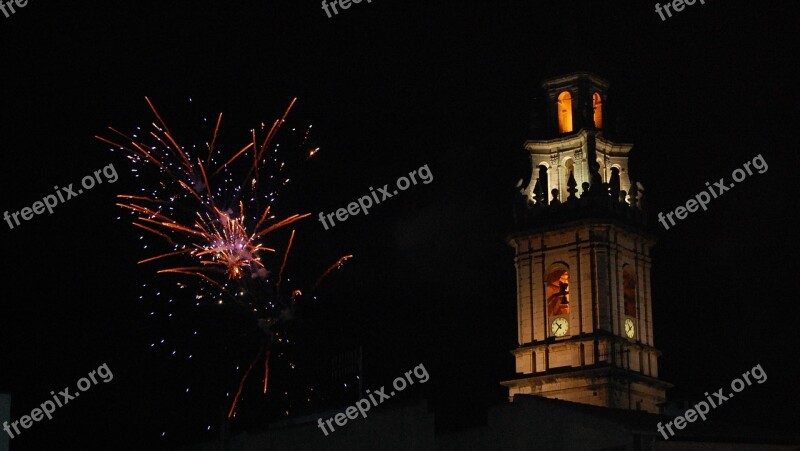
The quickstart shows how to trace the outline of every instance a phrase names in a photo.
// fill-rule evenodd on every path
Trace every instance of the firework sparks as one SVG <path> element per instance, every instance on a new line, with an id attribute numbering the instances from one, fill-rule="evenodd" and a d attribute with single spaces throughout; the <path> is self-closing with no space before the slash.
<path id="1" fill-rule="evenodd" d="M 119 206 L 136 214 L 133 225 L 158 236 L 174 246 L 173 250 L 141 260 L 140 264 L 188 254 L 195 265 L 164 268 L 158 272 L 187 274 L 200 278 L 218 287 L 226 287 L 230 281 L 241 281 L 247 278 L 263 277 L 267 272 L 260 254 L 275 252 L 274 248 L 262 244 L 269 234 L 307 217 L 308 213 L 290 215 L 280 220 L 269 215 L 272 205 L 256 210 L 260 203 L 271 201 L 275 196 L 259 195 L 259 180 L 266 180 L 263 169 L 269 161 L 264 155 L 297 100 L 293 99 L 280 119 L 275 120 L 259 147 L 257 143 L 256 129 L 252 130 L 252 140 L 215 169 L 211 168 L 223 113 L 218 116 L 205 162 L 200 158 L 191 158 L 187 150 L 179 144 L 151 100 L 145 98 L 157 121 L 148 135 L 156 141 L 148 143 L 109 127 L 118 138 L 114 140 L 100 136 L 95 138 L 128 152 L 128 156 L 135 164 L 148 163 L 158 169 L 164 179 L 158 185 L 163 189 L 148 195 L 119 195 Z M 253 153 L 253 163 L 242 183 L 213 190 L 208 177 L 209 172 L 214 177 L 224 175 L 225 183 L 236 178 L 231 166 L 248 152 Z M 284 256 L 276 289 L 279 290 L 294 235 L 293 231 Z M 227 199 L 238 196 L 248 199 L 247 204 L 242 200 L 224 210 Z M 192 218 L 178 217 L 176 210 L 193 212 Z M 309 159 L 319 151 L 318 146 L 306 150 Z M 304 144 L 308 137 L 310 126 L 303 138 Z"/>
<path id="2" fill-rule="evenodd" d="M 221 193 L 216 196 L 209 182 L 207 165 L 211 164 L 222 115 L 217 120 L 206 163 L 199 158 L 192 160 L 178 143 L 152 102 L 146 97 L 147 102 L 160 125 L 153 124 L 154 130 L 148 134 L 156 140 L 156 145 L 145 143 L 111 128 L 112 132 L 126 139 L 125 144 L 102 137 L 97 138 L 128 152 L 134 162 L 149 162 L 161 171 L 178 190 L 165 200 L 157 195 L 147 196 L 121 195 L 119 206 L 130 210 L 138 215 L 134 225 L 165 239 L 171 244 L 182 243 L 184 249 L 171 251 L 140 261 L 144 263 L 181 254 L 190 254 L 198 266 L 166 268 L 159 272 L 174 272 L 196 276 L 220 286 L 225 285 L 217 279 L 221 271 L 230 280 L 239 280 L 262 269 L 260 253 L 276 251 L 260 242 L 267 234 L 306 217 L 309 214 L 296 214 L 272 224 L 265 222 L 271 206 L 266 206 L 250 231 L 247 226 L 249 218 L 243 201 L 239 201 L 236 215 L 231 207 L 225 211 L 219 208 Z M 276 120 L 259 150 L 250 142 L 211 173 L 215 176 L 226 170 L 240 157 L 250 150 L 254 156 L 254 165 L 248 174 L 257 174 L 249 188 L 256 192 L 260 161 L 266 163 L 263 155 L 294 105 L 294 99 L 280 120 Z M 191 223 L 166 212 L 166 207 L 180 200 L 195 204 L 188 207 L 197 214 Z M 241 193 L 243 187 L 234 187 L 233 191 Z"/>
<path id="3" fill-rule="evenodd" d="M 300 289 L 281 290 L 288 282 L 285 273 L 296 231 L 292 230 L 281 260 L 275 246 L 267 245 L 268 240 L 276 241 L 273 233 L 307 217 L 308 213 L 289 214 L 281 218 L 271 213 L 279 189 L 290 180 L 283 173 L 287 161 L 279 161 L 272 144 L 297 100 L 292 100 L 280 118 L 275 120 L 269 128 L 262 124 L 259 130 L 251 130 L 245 144 L 226 158 L 218 137 L 223 113 L 216 118 L 210 142 L 203 146 L 182 147 L 150 99 L 145 97 L 156 120 L 148 131 L 126 134 L 110 126 L 112 137 L 95 136 L 100 140 L 124 152 L 133 165 L 138 177 L 138 167 L 151 167 L 158 179 L 139 194 L 119 195 L 117 205 L 132 213 L 134 226 L 167 243 L 170 249 L 140 260 L 139 264 L 160 264 L 157 273 L 189 276 L 219 291 L 220 296 L 195 298 L 232 299 L 254 317 L 263 332 L 261 349 L 240 380 L 228 417 L 233 416 L 245 382 L 257 360 L 264 358 L 263 390 L 266 395 L 271 346 L 274 340 L 273 326 L 291 316 L 292 305 L 302 297 Z M 307 160 L 319 152 L 319 147 L 308 145 L 310 125 L 302 136 L 297 155 L 299 160 Z M 309 292 L 313 293 L 323 278 L 352 256 L 345 256 L 327 269 Z M 264 257 L 277 253 L 274 263 L 265 263 Z"/>

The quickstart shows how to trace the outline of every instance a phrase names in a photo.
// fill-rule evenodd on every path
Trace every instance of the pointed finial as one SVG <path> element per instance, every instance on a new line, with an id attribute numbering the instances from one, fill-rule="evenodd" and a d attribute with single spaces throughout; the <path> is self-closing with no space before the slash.
<path id="1" fill-rule="evenodd" d="M 577 183 L 574 177 L 574 171 L 570 171 L 570 174 L 567 183 L 567 187 L 568 185 L 567 191 L 569 194 L 566 201 L 572 201 L 577 200 L 576 194 L 578 191 L 577 187 Z"/>

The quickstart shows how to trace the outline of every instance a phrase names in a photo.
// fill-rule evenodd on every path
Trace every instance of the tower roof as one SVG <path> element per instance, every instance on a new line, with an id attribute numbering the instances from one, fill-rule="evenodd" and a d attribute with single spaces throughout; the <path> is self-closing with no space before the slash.
<path id="1" fill-rule="evenodd" d="M 572 85 L 576 85 L 581 82 L 589 82 L 605 90 L 610 86 L 608 81 L 590 72 L 581 71 L 577 71 L 567 74 L 549 78 L 542 81 L 541 86 L 546 90 L 556 89 Z"/>

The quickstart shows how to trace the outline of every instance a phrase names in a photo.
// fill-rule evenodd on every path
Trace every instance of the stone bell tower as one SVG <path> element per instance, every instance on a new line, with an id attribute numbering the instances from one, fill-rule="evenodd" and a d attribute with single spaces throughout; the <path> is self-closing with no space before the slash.
<path id="1" fill-rule="evenodd" d="M 529 184 L 521 189 L 524 206 L 518 216 L 517 231 L 507 239 L 516 252 L 518 347 L 514 350 L 517 378 L 502 382 L 512 399 L 515 394 L 531 394 L 600 406 L 658 412 L 669 384 L 658 379 L 658 351 L 654 346 L 651 294 L 651 249 L 656 240 L 645 230 L 643 186 L 629 178 L 628 156 L 633 145 L 616 143 L 604 138 L 608 82 L 590 73 L 575 73 L 543 81 L 547 104 L 546 129 L 549 139 L 527 141 L 524 149 L 530 153 L 532 174 Z"/>

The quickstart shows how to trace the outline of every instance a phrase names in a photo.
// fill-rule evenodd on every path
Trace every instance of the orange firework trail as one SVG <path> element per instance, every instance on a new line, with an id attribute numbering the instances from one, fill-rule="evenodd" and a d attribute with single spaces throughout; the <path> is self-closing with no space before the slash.
<path id="1" fill-rule="evenodd" d="M 272 145 L 296 101 L 292 100 L 281 117 L 246 134 L 244 142 L 230 148 L 219 141 L 222 113 L 215 119 L 210 141 L 204 146 L 183 146 L 150 99 L 145 97 L 155 119 L 150 129 L 127 134 L 109 126 L 112 137 L 95 136 L 101 141 L 124 153 L 134 166 L 133 173 L 138 179 L 140 167 L 149 167 L 157 179 L 150 189 L 142 188 L 141 193 L 119 195 L 117 205 L 132 214 L 132 225 L 168 244 L 168 249 L 140 260 L 138 264 L 160 264 L 157 273 L 187 276 L 233 300 L 255 319 L 263 332 L 261 349 L 240 379 L 228 416 L 233 417 L 247 378 L 257 361 L 264 359 L 263 393 L 267 392 L 271 347 L 277 334 L 272 328 L 291 317 L 293 305 L 303 297 L 302 291 L 293 287 L 281 292 L 288 281 L 285 275 L 296 231 L 292 229 L 288 242 L 275 237 L 277 232 L 307 217 L 309 213 L 294 213 L 279 217 L 272 213 L 276 196 L 290 179 L 282 174 L 286 161 L 278 161 L 278 147 Z M 319 153 L 319 148 L 308 144 L 310 125 L 302 135 L 294 156 L 300 163 Z M 352 256 L 341 258 L 327 269 L 309 291 L 313 293 L 322 280 Z M 281 254 L 267 242 L 287 243 Z M 228 153 L 225 149 L 239 149 Z M 272 173 L 265 173 L 268 165 Z"/>
<path id="2" fill-rule="evenodd" d="M 316 290 L 319 285 L 329 274 L 335 270 L 340 268 L 343 263 L 353 257 L 353 255 L 348 255 L 342 257 L 336 262 L 332 265 L 321 275 L 312 288 L 312 292 Z"/>
<path id="3" fill-rule="evenodd" d="M 235 409 L 241 396 L 241 393 L 245 382 L 249 374 L 252 370 L 255 364 L 260 357 L 264 350 L 263 346 L 256 357 L 251 363 L 247 370 L 245 371 L 244 375 L 239 384 L 233 401 L 228 413 L 228 418 L 232 417 L 235 411 Z"/>
<path id="4" fill-rule="evenodd" d="M 268 383 L 269 369 L 269 362 L 270 354 L 269 350 L 267 350 L 265 358 L 265 372 L 263 384 L 263 393 L 266 394 L 267 392 Z"/>

